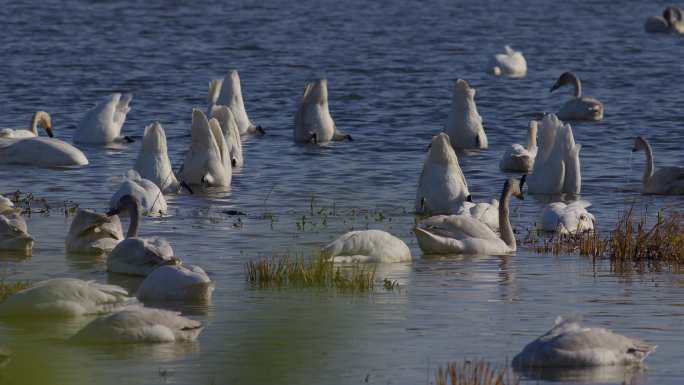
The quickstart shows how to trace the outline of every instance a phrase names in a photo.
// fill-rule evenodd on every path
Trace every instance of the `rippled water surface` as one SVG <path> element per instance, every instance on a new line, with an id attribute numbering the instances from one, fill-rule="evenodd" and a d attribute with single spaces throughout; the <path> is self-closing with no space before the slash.
<path id="1" fill-rule="evenodd" d="M 249 288 L 244 279 L 244 263 L 262 256 L 287 253 L 308 255 L 347 229 L 381 228 L 404 239 L 417 257 L 421 255 L 412 232 L 415 189 L 430 138 L 443 127 L 455 78 L 466 78 L 477 91 L 476 99 L 489 137 L 490 149 L 459 157 L 475 200 L 498 197 L 504 178 L 497 161 L 508 144 L 524 141 L 528 119 L 559 108 L 570 92 L 548 93 L 560 72 L 571 69 L 581 75 L 586 94 L 603 100 L 606 110 L 603 122 L 573 124 L 576 141 L 582 144 L 582 198 L 590 200 L 601 227 L 609 227 L 625 207 L 682 207 L 682 197 L 643 197 L 638 194 L 644 153 L 629 156 L 634 135 L 646 135 L 653 145 L 657 164 L 684 165 L 684 120 L 681 113 L 682 38 L 644 34 L 644 17 L 659 13 L 666 3 L 646 1 L 433 1 L 333 1 L 312 2 L 50 1 L 5 3 L 0 9 L 4 29 L 0 35 L 0 127 L 25 127 L 37 108 L 51 112 L 57 136 L 68 141 L 84 112 L 111 91 L 133 92 L 134 98 L 123 132 L 139 140 L 145 125 L 159 119 L 167 132 L 171 162 L 179 164 L 189 144 L 191 107 L 206 107 L 207 83 L 236 67 L 240 72 L 247 111 L 269 134 L 244 142 L 245 166 L 236 172 L 230 190 L 168 197 L 171 212 L 163 219 L 145 219 L 141 233 L 166 237 L 184 261 L 205 267 L 217 285 L 211 306 L 170 306 L 207 324 L 197 343 L 153 346 L 80 347 L 65 342 L 87 319 L 70 323 L 0 324 L 0 343 L 14 352 L 14 359 L 0 371 L 1 384 L 261 384 L 419 384 L 432 383 L 435 368 L 451 360 L 484 358 L 502 366 L 528 342 L 547 331 L 558 314 L 582 314 L 587 322 L 646 339 L 660 346 L 642 373 L 613 370 L 551 373 L 524 379 L 531 384 L 540 381 L 679 384 L 682 378 L 684 278 L 673 273 L 614 274 L 608 265 L 577 256 L 538 255 L 523 247 L 512 257 L 421 258 L 412 263 L 378 267 L 378 275 L 399 280 L 401 291 L 357 295 L 311 290 L 268 291 Z M 0 257 L 3 278 L 34 280 L 66 276 L 112 282 L 135 289 L 137 282 L 106 275 L 102 260 L 65 254 L 63 242 L 70 222 L 57 208 L 67 199 L 101 212 L 140 148 L 140 140 L 119 148 L 82 147 L 92 165 L 77 170 L 50 170 L 0 165 L 0 192 L 26 191 L 47 199 L 54 208 L 49 216 L 33 215 L 27 222 L 36 240 L 33 258 Z M 356 140 L 318 148 L 292 144 L 294 107 L 306 81 L 324 76 L 329 80 L 330 109 L 338 127 Z M 507 43 L 526 53 L 529 76 L 516 80 L 490 77 L 485 64 Z M 513 202 L 512 221 L 521 238 L 533 227 L 544 198 Z M 246 216 L 229 216 L 226 210 L 241 210 Z"/>

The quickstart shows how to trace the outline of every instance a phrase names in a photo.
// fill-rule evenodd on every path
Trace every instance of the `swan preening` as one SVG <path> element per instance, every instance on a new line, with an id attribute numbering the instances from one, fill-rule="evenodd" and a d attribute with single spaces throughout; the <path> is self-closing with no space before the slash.
<path id="1" fill-rule="evenodd" d="M 337 130 L 336 125 L 329 112 L 327 79 L 321 79 L 306 84 L 303 95 L 300 99 L 294 120 L 294 142 L 323 144 L 331 141 L 352 140 L 351 135 L 342 133 Z"/>
<path id="2" fill-rule="evenodd" d="M 563 124 L 554 114 L 547 114 L 543 119 L 541 125 L 539 147 L 535 158 L 533 170 L 528 179 L 528 191 L 532 194 L 559 194 L 564 193 L 579 194 L 581 189 L 580 159 L 579 154 L 582 145 L 575 144 L 572 129 L 569 124 Z"/>
<path id="3" fill-rule="evenodd" d="M 505 47 L 505 53 L 495 55 L 491 71 L 496 76 L 504 75 L 509 77 L 516 78 L 525 77 L 527 70 L 527 64 L 522 52 L 513 50 L 510 46 L 506 45 Z"/>
<path id="4" fill-rule="evenodd" d="M 675 166 L 665 167 L 655 170 L 653 153 L 650 145 L 644 137 L 637 136 L 634 141 L 633 152 L 640 151 L 644 151 L 646 156 L 646 162 L 643 177 L 643 194 L 673 195 L 684 195 L 684 167 L 677 167 Z"/>
<path id="5" fill-rule="evenodd" d="M 595 98 L 587 97 L 582 97 L 582 89 L 580 80 L 578 76 L 572 72 L 564 72 L 558 79 L 552 87 L 551 92 L 563 86 L 574 85 L 574 97 L 565 103 L 558 112 L 558 118 L 565 120 L 580 120 L 597 121 L 603 119 L 604 109 L 603 104 Z"/>
<path id="6" fill-rule="evenodd" d="M 647 19 L 644 27 L 646 32 L 653 33 L 671 33 L 680 34 L 684 33 L 684 12 L 679 6 L 668 6 L 663 11 L 662 17 L 658 16 L 652 16 Z"/>
<path id="7" fill-rule="evenodd" d="M 126 238 L 116 245 L 107 259 L 107 272 L 141 276 L 147 276 L 156 268 L 165 265 L 181 263 L 175 256 L 170 245 L 164 238 L 150 237 L 146 238 L 138 237 L 138 232 L 140 221 L 140 211 L 138 199 L 131 195 L 124 195 L 119 200 L 114 209 L 110 210 L 107 215 L 129 214 L 130 222 Z"/>
<path id="8" fill-rule="evenodd" d="M 119 286 L 102 284 L 90 281 L 68 278 L 57 278 L 39 282 L 28 288 L 16 293 L 0 304 L 0 317 L 58 317 L 63 318 L 105 313 L 118 310 L 137 302 L 134 298 L 129 297 L 127 291 Z"/>
<path id="9" fill-rule="evenodd" d="M 133 169 L 143 178 L 152 182 L 164 193 L 170 193 L 179 191 L 179 183 L 173 171 L 168 154 L 167 143 L 165 132 L 159 121 L 145 127 L 141 148 Z"/>
<path id="10" fill-rule="evenodd" d="M 415 204 L 415 211 L 420 214 L 433 215 L 454 213 L 462 203 L 469 199 L 470 195 L 464 175 L 459 165 L 458 159 L 450 143 L 449 136 L 443 132 L 433 137 L 428 152 L 419 180 Z"/>
<path id="11" fill-rule="evenodd" d="M 15 251 L 20 252 L 27 255 L 31 254 L 34 242 L 33 237 L 29 234 L 26 222 L 21 215 L 19 210 L 10 205 L 5 202 L 3 196 L 3 202 L 0 202 L 0 250 Z"/>
<path id="12" fill-rule="evenodd" d="M 516 367 L 585 367 L 623 365 L 639 365 L 651 353 L 656 350 L 656 346 L 634 338 L 624 336 L 603 328 L 583 327 L 579 321 L 558 317 L 552 329 L 529 344 L 513 359 L 512 364 Z"/>
<path id="13" fill-rule="evenodd" d="M 120 241 L 124 239 L 121 222 L 117 215 L 109 216 L 84 209 L 78 209 L 69 229 L 65 243 L 67 252 L 77 253 L 98 254 L 111 252 Z"/>
<path id="14" fill-rule="evenodd" d="M 109 205 L 110 209 L 117 207 L 120 199 L 124 196 L 129 195 L 134 196 L 141 206 L 142 215 L 160 215 L 166 213 L 167 209 L 167 203 L 160 189 L 154 182 L 143 178 L 134 170 L 129 170 L 126 174 L 119 188 L 110 199 Z"/>
<path id="15" fill-rule="evenodd" d="M 534 120 L 530 120 L 528 127 L 528 135 L 526 148 L 517 143 L 511 145 L 505 152 L 500 161 L 500 169 L 503 171 L 515 171 L 528 173 L 532 171 L 536 155 L 538 150 L 537 143 L 538 122 Z"/>
<path id="16" fill-rule="evenodd" d="M 212 282 L 206 272 L 197 265 L 163 265 L 153 270 L 143 281 L 138 290 L 137 297 L 142 300 L 163 301 L 207 301 L 211 299 L 211 295 L 214 288 Z"/>
<path id="17" fill-rule="evenodd" d="M 132 94 L 113 93 L 104 100 L 95 106 L 87 112 L 79 124 L 76 130 L 73 138 L 74 142 L 80 143 L 99 144 L 106 144 L 123 139 L 121 132 L 127 114 L 130 110 L 129 104 L 132 99 Z"/>
<path id="18" fill-rule="evenodd" d="M 39 136 L 38 127 L 41 127 L 49 137 L 54 137 L 51 118 L 48 112 L 42 111 L 38 111 L 33 114 L 30 129 L 6 129 L 0 130 L 0 138 L 12 138 L 16 139 L 21 138 L 29 138 Z"/>
<path id="19" fill-rule="evenodd" d="M 210 113 L 214 105 L 223 105 L 229 107 L 234 115 L 239 131 L 241 135 L 251 134 L 255 133 L 264 134 L 264 130 L 259 126 L 254 125 L 249 119 L 245 109 L 241 88 L 240 78 L 236 70 L 230 70 L 223 80 L 219 79 L 212 80 L 209 85 L 209 102 L 208 113 Z"/>
<path id="20" fill-rule="evenodd" d="M 474 98 L 476 90 L 470 87 L 465 80 L 458 79 L 455 83 L 451 107 L 448 114 L 444 130 L 449 136 L 451 144 L 454 148 L 474 149 L 486 149 L 488 146 L 487 138 L 482 123 L 482 119 L 477 110 Z"/>
<path id="21" fill-rule="evenodd" d="M 187 153 L 180 173 L 181 179 L 187 183 L 211 186 L 230 186 L 232 175 L 232 167 L 227 145 L 218 120 L 214 119 L 208 120 L 205 114 L 197 109 L 193 109 L 191 133 L 191 146 Z"/>
<path id="22" fill-rule="evenodd" d="M 519 180 L 511 178 L 506 181 L 504 185 L 498 209 L 499 219 L 500 237 L 492 229 L 479 220 L 469 215 L 434 216 L 420 222 L 414 229 L 421 250 L 426 254 L 460 254 L 493 255 L 509 254 L 516 251 L 516 240 L 509 219 L 509 206 L 511 195 L 523 200 L 522 188 L 525 181 L 525 175 Z"/>
<path id="23" fill-rule="evenodd" d="M 211 111 L 211 117 L 217 119 L 220 125 L 228 150 L 232 167 L 240 167 L 244 165 L 242 149 L 241 136 L 234 115 L 228 106 L 214 106 Z"/>
<path id="24" fill-rule="evenodd" d="M 555 232 L 562 234 L 574 234 L 593 230 L 595 219 L 594 215 L 588 212 L 586 208 L 592 205 L 589 201 L 579 200 L 567 204 L 563 202 L 556 202 L 546 205 L 542 210 L 540 217 L 540 229 L 544 231 Z"/>
<path id="25" fill-rule="evenodd" d="M 412 260 L 410 251 L 407 245 L 400 239 L 384 231 L 378 230 L 364 230 L 347 232 L 334 241 L 322 248 L 322 255 L 327 258 L 332 258 L 334 262 L 348 263 L 351 262 L 407 262 Z"/>

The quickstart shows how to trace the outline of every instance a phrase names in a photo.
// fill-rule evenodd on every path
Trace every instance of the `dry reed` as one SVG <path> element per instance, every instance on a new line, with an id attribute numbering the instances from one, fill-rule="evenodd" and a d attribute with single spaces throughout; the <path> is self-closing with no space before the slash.
<path id="1" fill-rule="evenodd" d="M 468 360 L 463 362 L 456 362 L 448 364 L 445 368 L 440 367 L 437 372 L 435 378 L 436 385 L 506 385 L 519 384 L 519 378 L 512 376 L 508 368 L 495 368 L 485 361 L 472 362 Z"/>

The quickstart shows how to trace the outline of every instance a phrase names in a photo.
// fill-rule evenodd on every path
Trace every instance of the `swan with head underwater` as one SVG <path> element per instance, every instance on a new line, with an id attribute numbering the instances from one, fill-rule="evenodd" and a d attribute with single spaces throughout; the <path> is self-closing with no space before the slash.
<path id="1" fill-rule="evenodd" d="M 164 193 L 171 193 L 178 192 L 180 185 L 173 171 L 168 154 L 167 142 L 165 132 L 163 128 L 159 122 L 155 122 L 145 128 L 142 145 L 133 169 L 143 178 L 152 182 Z"/>
<path id="2" fill-rule="evenodd" d="M 33 114 L 30 129 L 6 129 L 0 130 L 0 138 L 9 138 L 14 139 L 27 138 L 31 138 L 39 136 L 38 127 L 42 128 L 49 137 L 54 137 L 51 116 L 46 111 L 38 111 Z"/>
<path id="3" fill-rule="evenodd" d="M 660 168 L 655 170 L 653 153 L 652 148 L 649 143 L 644 137 L 639 136 L 635 138 L 632 152 L 640 151 L 644 151 L 646 156 L 646 163 L 643 178 L 643 194 L 672 195 L 684 195 L 684 167 L 673 166 Z"/>
<path id="4" fill-rule="evenodd" d="M 402 240 L 384 231 L 372 229 L 373 230 L 352 231 L 345 233 L 334 241 L 322 248 L 321 253 L 324 258 L 332 259 L 333 262 L 346 263 L 352 263 L 356 262 L 365 263 L 371 262 L 382 263 L 411 262 L 412 258 L 409 247 Z"/>
<path id="5" fill-rule="evenodd" d="M 527 145 L 523 146 L 519 144 L 512 144 L 505 152 L 501 159 L 499 164 L 502 171 L 512 171 L 529 173 L 533 170 L 535 158 L 538 152 L 537 141 L 538 122 L 534 120 L 530 120 L 528 127 L 528 134 Z"/>
<path id="6" fill-rule="evenodd" d="M 98 213 L 91 210 L 79 208 L 71 223 L 65 242 L 66 251 L 71 253 L 94 254 L 110 253 L 120 241 L 124 239 L 122 227 L 119 217 L 115 215 L 110 216 Z"/>
<path id="7" fill-rule="evenodd" d="M 646 20 L 644 28 L 647 33 L 665 33 L 684 34 L 684 12 L 679 6 L 668 6 L 663 11 L 662 17 L 658 16 L 651 16 Z"/>
<path id="8" fill-rule="evenodd" d="M 241 135 L 254 134 L 265 135 L 265 130 L 259 125 L 255 125 L 249 118 L 246 111 L 242 94 L 240 77 L 237 70 L 232 70 L 222 79 L 214 79 L 209 84 L 209 89 L 208 98 L 209 104 L 207 112 L 210 116 L 212 109 L 215 105 L 223 105 L 229 107 L 234 115 L 240 134 Z"/>
<path id="9" fill-rule="evenodd" d="M 572 72 L 564 72 L 558 79 L 552 87 L 550 93 L 561 87 L 570 85 L 574 86 L 575 93 L 573 98 L 565 103 L 558 112 L 558 117 L 563 120 L 574 120 L 597 121 L 603 119 L 604 111 L 603 105 L 599 100 L 590 97 L 582 96 L 582 88 L 580 80 L 578 76 Z"/>
<path id="10" fill-rule="evenodd" d="M 513 78 L 520 78 L 525 76 L 527 71 L 527 64 L 522 52 L 513 50 L 510 46 L 506 45 L 505 47 L 505 53 L 497 54 L 495 56 L 491 71 L 496 76 L 504 75 Z"/>
<path id="11" fill-rule="evenodd" d="M 242 167 L 244 164 L 240 132 L 234 115 L 228 106 L 215 105 L 211 110 L 210 116 L 218 120 L 228 149 L 232 167 Z"/>
<path id="12" fill-rule="evenodd" d="M 451 144 L 455 149 L 459 148 L 466 149 L 484 149 L 488 148 L 488 144 L 487 137 L 483 128 L 482 119 L 477 110 L 475 99 L 476 90 L 470 87 L 465 80 L 459 79 L 455 82 L 452 100 L 452 105 L 449 111 L 445 125 L 444 130 L 449 136 Z"/>
<path id="13" fill-rule="evenodd" d="M 352 136 L 338 131 L 335 123 L 330 114 L 328 102 L 328 91 L 326 79 L 320 79 L 314 82 L 307 83 L 305 87 L 304 93 L 300 100 L 294 119 L 294 141 L 300 143 L 309 143 L 322 144 L 334 141 L 352 140 Z"/>
<path id="14" fill-rule="evenodd" d="M 214 118 L 208 121 L 205 114 L 198 109 L 192 109 L 191 145 L 186 155 L 179 174 L 184 182 L 191 184 L 220 187 L 231 186 L 232 172 L 231 160 L 226 142 L 219 121 Z"/>
<path id="15" fill-rule="evenodd" d="M 540 217 L 540 222 L 539 227 L 542 231 L 551 232 L 568 235 L 569 234 L 576 234 L 589 231 L 593 231 L 596 219 L 594 215 L 588 212 L 587 208 L 591 206 L 590 202 L 583 200 L 579 200 L 567 204 L 563 202 L 555 202 L 547 204 L 542 210 Z"/>
<path id="16" fill-rule="evenodd" d="M 132 99 L 132 94 L 113 93 L 104 100 L 96 105 L 85 113 L 74 134 L 73 140 L 77 143 L 100 144 L 106 144 L 114 142 L 133 141 L 129 138 L 121 135 L 122 128 L 125 122 L 127 114 L 130 110 L 129 104 Z"/>
<path id="17" fill-rule="evenodd" d="M 509 218 L 509 206 L 511 195 L 519 199 L 524 199 L 522 190 L 526 176 L 519 179 L 509 178 L 504 184 L 498 209 L 499 218 L 500 236 L 495 233 L 491 228 L 479 220 L 468 215 L 434 216 L 420 222 L 414 229 L 421 250 L 426 254 L 456 254 L 479 255 L 500 255 L 514 253 L 517 247 L 515 238 Z"/>

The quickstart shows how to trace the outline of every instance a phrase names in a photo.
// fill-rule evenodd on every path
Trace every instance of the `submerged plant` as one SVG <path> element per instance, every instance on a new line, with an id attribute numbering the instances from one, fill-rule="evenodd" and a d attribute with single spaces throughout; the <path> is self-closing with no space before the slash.
<path id="1" fill-rule="evenodd" d="M 520 379 L 512 376 L 508 368 L 504 368 L 498 369 L 491 366 L 488 362 L 484 361 L 473 362 L 471 361 L 449 363 L 445 368 L 440 367 L 437 372 L 435 378 L 436 385 L 503 385 L 520 384 Z"/>
<path id="2" fill-rule="evenodd" d="M 31 286 L 30 282 L 26 281 L 20 281 L 9 283 L 5 282 L 4 280 L 0 280 L 0 302 L 3 301 L 12 295 Z"/>

